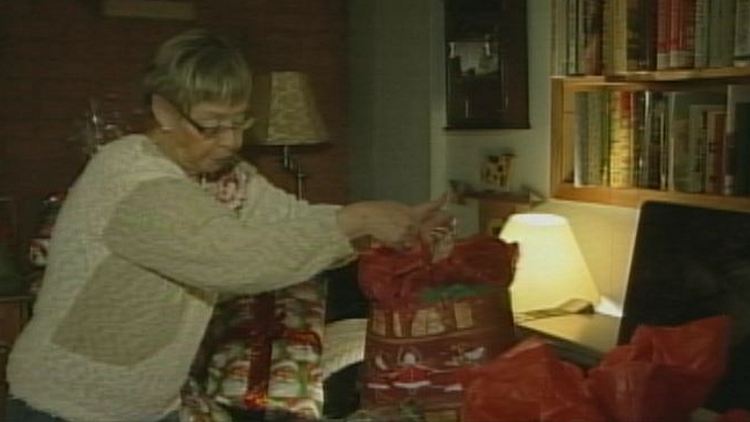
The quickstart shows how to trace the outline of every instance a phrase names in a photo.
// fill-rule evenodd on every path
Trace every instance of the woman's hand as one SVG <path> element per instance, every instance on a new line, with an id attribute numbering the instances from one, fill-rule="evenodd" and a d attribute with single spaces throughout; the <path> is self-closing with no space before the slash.
<path id="1" fill-rule="evenodd" d="M 420 236 L 424 236 L 434 228 L 453 219 L 448 215 L 440 211 L 449 198 L 445 194 L 438 199 L 413 206 L 407 205 L 392 201 L 367 201 L 354 203 L 344 207 L 339 212 L 338 219 L 341 229 L 349 238 L 353 240 L 366 236 L 371 236 L 374 240 L 387 246 L 402 249 L 407 248 L 415 244 Z"/>

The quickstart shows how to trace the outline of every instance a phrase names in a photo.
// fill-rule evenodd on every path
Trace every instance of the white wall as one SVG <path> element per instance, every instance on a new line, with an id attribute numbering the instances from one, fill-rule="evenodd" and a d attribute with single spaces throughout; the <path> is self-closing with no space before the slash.
<path id="1" fill-rule="evenodd" d="M 353 26 L 351 79 L 355 95 L 351 104 L 352 134 L 362 134 L 354 140 L 352 152 L 358 162 L 352 169 L 352 191 L 359 197 L 378 194 L 415 202 L 426 196 L 434 197 L 447 190 L 452 178 L 478 185 L 480 159 L 486 154 L 510 151 L 516 155 L 512 184 L 513 189 L 528 188 L 549 197 L 550 131 L 550 101 L 549 62 L 551 19 L 550 0 L 528 0 L 529 56 L 529 107 L 531 128 L 527 130 L 445 131 L 445 101 L 442 0 L 350 0 L 350 22 Z M 562 201 L 548 201 L 537 210 L 557 213 L 568 217 L 602 295 L 617 306 L 622 304 L 637 212 L 632 209 L 581 204 Z M 454 205 L 451 210 L 459 217 L 461 235 L 477 232 L 477 214 L 476 203 L 464 206 Z M 385 152 L 401 144 L 400 154 L 419 153 L 421 160 L 428 156 L 429 179 L 424 181 L 423 162 L 407 168 L 402 156 L 394 157 Z M 413 86 L 401 86 L 393 70 L 406 67 L 418 73 L 407 75 Z M 391 29 L 410 37 L 392 37 Z M 370 56 L 361 56 L 368 49 L 376 53 Z M 383 172 L 394 177 L 381 181 Z M 399 132 L 396 128 L 410 126 L 408 130 Z M 407 32 L 402 25 L 411 25 Z M 368 183 L 380 184 L 373 188 Z"/>
<path id="2" fill-rule="evenodd" d="M 349 0 L 349 55 L 350 77 L 348 89 L 350 105 L 348 114 L 351 122 L 349 132 L 352 199 L 391 199 L 414 203 L 430 199 L 430 147 L 429 143 L 431 120 L 430 108 L 432 91 L 431 49 L 432 43 L 431 16 L 433 8 L 431 0 Z"/>

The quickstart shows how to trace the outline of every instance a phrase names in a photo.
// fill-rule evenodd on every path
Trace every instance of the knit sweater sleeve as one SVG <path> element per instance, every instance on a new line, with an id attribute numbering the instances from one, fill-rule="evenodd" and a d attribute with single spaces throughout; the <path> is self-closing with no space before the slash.
<path id="1" fill-rule="evenodd" d="M 243 162 L 240 167 L 249 179 L 245 189 L 245 205 L 240 212 L 240 219 L 247 220 L 262 219 L 268 221 L 277 221 L 315 215 L 325 215 L 337 211 L 341 206 L 326 204 L 312 204 L 303 199 L 299 199 L 283 190 L 273 185 L 252 166 Z"/>
<path id="2" fill-rule="evenodd" d="M 161 178 L 141 183 L 118 204 L 104 231 L 105 242 L 114 254 L 136 265 L 158 273 L 176 282 L 205 289 L 228 293 L 250 294 L 280 288 L 303 281 L 353 253 L 350 243 L 336 225 L 336 207 L 321 207 L 312 212 L 287 214 L 286 203 L 274 201 L 271 185 L 257 184 L 251 189 L 252 196 L 247 204 L 259 212 L 248 211 L 241 219 L 221 205 L 195 185 L 177 178 Z M 275 202 L 278 213 L 272 213 Z"/>

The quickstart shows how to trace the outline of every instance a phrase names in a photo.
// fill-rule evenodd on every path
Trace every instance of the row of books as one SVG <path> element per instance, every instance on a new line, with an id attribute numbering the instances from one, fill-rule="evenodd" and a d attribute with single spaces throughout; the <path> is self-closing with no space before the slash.
<path id="1" fill-rule="evenodd" d="M 572 180 L 576 186 L 607 186 L 619 188 L 640 188 L 692 193 L 703 193 L 719 195 L 750 196 L 750 85 L 729 85 L 722 88 L 678 91 L 596 89 L 575 92 L 573 105 L 575 118 L 571 119 L 568 128 L 573 145 L 573 169 Z"/>
<path id="2" fill-rule="evenodd" d="M 552 72 L 557 75 L 590 75 L 673 69 L 750 66 L 750 0 L 553 0 L 553 41 Z"/>

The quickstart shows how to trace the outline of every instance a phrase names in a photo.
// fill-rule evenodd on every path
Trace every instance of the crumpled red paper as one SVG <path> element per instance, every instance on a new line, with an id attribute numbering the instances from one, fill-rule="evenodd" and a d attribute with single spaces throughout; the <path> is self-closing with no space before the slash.
<path id="1" fill-rule="evenodd" d="M 727 360 L 730 335 L 730 319 L 726 316 L 718 316 L 699 320 L 675 327 L 642 326 L 637 329 L 630 343 L 616 348 L 609 352 L 598 366 L 590 370 L 587 377 L 577 368 L 556 358 L 550 347 L 535 339 L 524 341 L 492 362 L 472 372 L 465 380 L 466 394 L 463 409 L 463 422 L 519 422 L 596 421 L 631 422 L 657 421 L 662 422 L 687 422 L 691 412 L 701 406 L 724 372 Z"/>
<path id="2" fill-rule="evenodd" d="M 636 330 L 629 344 L 617 347 L 607 354 L 601 363 L 589 372 L 589 384 L 609 417 L 620 422 L 641 422 L 649 420 L 664 422 L 687 421 L 690 413 L 701 406 L 724 372 L 727 363 L 730 334 L 730 319 L 724 315 L 695 321 L 675 327 L 640 326 Z"/>
<path id="3" fill-rule="evenodd" d="M 421 244 L 407 251 L 400 251 L 385 247 L 376 247 L 364 252 L 360 255 L 358 280 L 363 293 L 367 298 L 383 307 L 397 307 L 416 302 L 420 292 L 429 287 L 452 283 L 477 284 L 489 284 L 505 287 L 509 286 L 512 280 L 518 255 L 518 244 L 508 243 L 493 237 L 482 235 L 476 235 L 456 242 L 450 254 L 444 259 L 433 262 L 427 245 Z"/>
<path id="4" fill-rule="evenodd" d="M 715 420 L 715 422 L 750 422 L 750 411 L 743 409 L 731 409 L 726 412 Z"/>
<path id="5" fill-rule="evenodd" d="M 565 421 L 588 422 L 606 422 L 606 419 L 596 406 L 585 385 L 584 373 L 578 366 L 559 360 L 551 347 L 538 339 L 530 339 L 519 344 L 488 364 L 478 369 L 464 372 L 462 378 L 466 386 L 461 420 L 465 422 L 558 422 Z"/>

